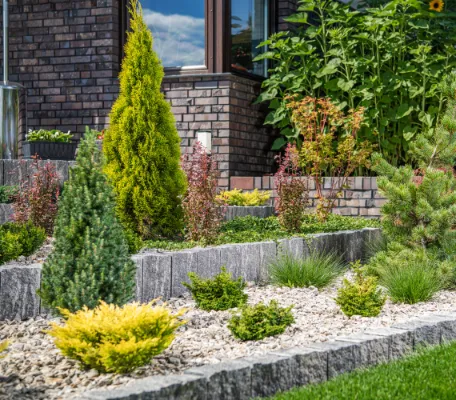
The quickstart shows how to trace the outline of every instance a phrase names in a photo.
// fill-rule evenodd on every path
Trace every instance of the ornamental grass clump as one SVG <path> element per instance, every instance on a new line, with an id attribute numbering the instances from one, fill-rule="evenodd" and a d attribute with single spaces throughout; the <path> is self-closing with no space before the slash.
<path id="1" fill-rule="evenodd" d="M 128 246 L 123 229 L 116 216 L 115 209 L 115 198 L 111 187 L 102 169 L 103 164 L 102 155 L 96 143 L 96 133 L 87 128 L 86 133 L 80 143 L 75 166 L 70 169 L 69 179 L 65 183 L 56 224 L 54 248 L 43 266 L 41 285 L 38 293 L 46 306 L 54 310 L 61 308 L 74 312 L 84 307 L 93 308 L 97 306 L 100 300 L 119 305 L 125 304 L 134 297 L 136 267 L 129 255 Z"/>
<path id="2" fill-rule="evenodd" d="M 62 326 L 53 322 L 52 329 L 48 332 L 54 339 L 55 345 L 60 349 L 63 355 L 79 361 L 87 369 L 92 368 L 102 372 L 127 373 L 150 362 L 153 357 L 163 352 L 174 341 L 176 329 L 186 323 L 179 318 L 184 314 L 186 310 L 181 310 L 175 314 L 171 314 L 170 310 L 164 306 L 154 306 L 155 300 L 147 304 L 133 303 L 120 307 L 102 302 L 97 308 L 90 310 L 86 307 L 73 314 L 67 310 L 60 310 L 66 322 Z"/>
<path id="3" fill-rule="evenodd" d="M 353 270 L 355 275 L 352 281 L 344 279 L 342 287 L 338 291 L 336 302 L 341 308 L 342 312 L 349 317 L 355 315 L 359 315 L 365 317 L 374 317 L 379 315 L 386 301 L 386 297 L 378 286 L 377 278 L 372 276 L 367 276 L 362 269 L 359 261 L 352 265 Z"/>
<path id="4" fill-rule="evenodd" d="M 434 263 L 431 259 L 429 262 L 421 262 L 421 260 L 409 260 L 405 262 L 399 258 L 397 261 L 385 266 L 380 277 L 380 284 L 386 288 L 390 297 L 393 302 L 400 303 L 414 304 L 431 300 L 436 293 L 444 287 L 444 281 L 438 269 L 434 268 Z"/>
<path id="5" fill-rule="evenodd" d="M 17 194 L 12 198 L 14 199 L 13 206 L 13 220 L 20 223 L 30 222 L 39 227 L 43 228 L 48 235 L 52 235 L 54 228 L 54 224 L 58 209 L 58 203 L 60 192 L 59 178 L 54 163 L 40 161 L 36 157 L 28 167 L 31 172 L 24 177 L 19 186 Z"/>
<path id="6" fill-rule="evenodd" d="M 271 336 L 275 336 L 284 332 L 287 327 L 294 323 L 294 318 L 291 310 L 293 306 L 285 308 L 279 306 L 277 300 L 273 300 L 268 304 L 260 303 L 253 306 L 245 306 L 238 312 L 234 313 L 227 326 L 235 337 L 244 341 L 253 340 L 260 340 Z"/>
<path id="7" fill-rule="evenodd" d="M 30 221 L 26 223 L 6 223 L 0 226 L 0 265 L 8 261 L 16 259 L 20 256 L 28 256 L 32 254 L 42 245 L 46 238 L 46 234 L 44 229 L 39 227 L 34 226 Z"/>
<path id="8" fill-rule="evenodd" d="M 212 278 L 204 279 L 191 272 L 188 275 L 192 283 L 183 283 L 183 285 L 189 289 L 198 307 L 204 310 L 209 311 L 213 310 L 220 311 L 243 306 L 246 302 L 248 297 L 244 292 L 246 285 L 242 277 L 233 280 L 231 274 L 227 272 L 225 267 L 221 267 L 221 273 Z"/>
<path id="9" fill-rule="evenodd" d="M 187 239 L 191 241 L 200 241 L 206 243 L 212 243 L 217 239 L 224 214 L 223 202 L 217 199 L 217 185 L 219 176 L 219 172 L 217 168 L 217 163 L 213 156 L 207 153 L 201 143 L 197 141 L 194 145 L 192 153 L 182 156 L 182 167 L 187 177 L 187 190 L 182 203 L 184 211 L 184 216 Z"/>
<path id="10" fill-rule="evenodd" d="M 340 275 L 344 268 L 344 264 L 341 258 L 337 254 L 330 252 L 322 252 L 312 251 L 308 257 L 304 258 L 296 258 L 287 253 L 279 257 L 269 265 L 269 273 L 272 283 L 280 286 L 295 287 L 308 287 L 313 286 L 318 288 L 322 288 L 332 283 Z"/>
<path id="11" fill-rule="evenodd" d="M 278 156 L 277 160 L 279 167 L 278 171 L 274 176 L 274 181 L 277 193 L 275 201 L 275 209 L 278 214 L 278 219 L 282 228 L 288 232 L 293 233 L 299 231 L 306 211 L 306 208 L 309 204 L 307 183 L 305 179 L 302 175 L 299 168 L 299 156 L 297 148 L 289 144 L 286 148 L 284 156 Z"/>
<path id="12" fill-rule="evenodd" d="M 120 93 L 111 111 L 109 128 L 104 132 L 103 149 L 107 160 L 105 169 L 117 197 L 117 214 L 122 224 L 145 240 L 171 236 L 181 231 L 183 226 L 181 198 L 185 191 L 185 177 L 180 167 L 180 141 L 171 107 L 160 90 L 164 72 L 160 59 L 153 50 L 153 40 L 152 35 L 144 19 L 139 0 L 131 0 L 129 11 L 131 16 L 120 76 Z"/>

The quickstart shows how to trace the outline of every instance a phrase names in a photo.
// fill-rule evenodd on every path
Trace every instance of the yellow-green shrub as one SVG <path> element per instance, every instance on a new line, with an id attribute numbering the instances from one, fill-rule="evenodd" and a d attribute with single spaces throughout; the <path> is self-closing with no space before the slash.
<path id="1" fill-rule="evenodd" d="M 267 191 L 260 191 L 256 189 L 252 192 L 243 192 L 239 189 L 234 189 L 230 191 L 222 191 L 216 198 L 228 205 L 233 206 L 262 206 L 270 199 L 271 193 Z"/>
<path id="2" fill-rule="evenodd" d="M 175 337 L 174 331 L 186 322 L 179 319 L 186 311 L 182 310 L 173 315 L 165 306 L 153 306 L 155 300 L 147 304 L 132 303 L 121 307 L 101 302 L 99 306 L 92 310 L 85 308 L 75 313 L 71 313 L 67 310 L 60 310 L 66 321 L 64 325 L 53 324 L 49 334 L 54 337 L 55 344 L 65 356 L 78 360 L 86 367 L 95 369 L 101 372 L 110 372 L 123 373 L 131 371 L 150 362 L 152 357 L 161 353 L 171 344 Z"/>
<path id="3" fill-rule="evenodd" d="M 355 273 L 353 283 L 346 279 L 343 280 L 343 285 L 338 291 L 336 302 L 341 308 L 342 312 L 349 317 L 356 315 L 360 315 L 366 317 L 374 317 L 379 315 L 386 301 L 386 297 L 378 287 L 377 277 L 371 276 L 367 276 L 363 271 L 358 260 L 352 267 Z"/>
<path id="4" fill-rule="evenodd" d="M 7 341 L 3 341 L 5 342 L 0 342 L 0 359 L 4 358 L 4 354 L 2 357 L 1 353 L 5 351 L 7 348 L 9 344 Z"/>

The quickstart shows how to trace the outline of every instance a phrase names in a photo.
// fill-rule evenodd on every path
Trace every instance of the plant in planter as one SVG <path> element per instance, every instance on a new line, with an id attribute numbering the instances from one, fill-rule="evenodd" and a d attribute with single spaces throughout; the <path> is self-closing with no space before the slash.
<path id="1" fill-rule="evenodd" d="M 257 189 L 251 192 L 244 192 L 239 189 L 234 189 L 230 191 L 223 191 L 217 196 L 217 200 L 219 200 L 224 203 L 230 206 L 262 206 L 266 204 L 272 194 L 268 191 L 260 191 Z"/>
<path id="2" fill-rule="evenodd" d="M 59 130 L 50 130 L 41 129 L 37 130 L 30 130 L 26 137 L 26 141 L 23 145 L 23 153 L 25 159 L 30 159 L 34 157 L 39 157 L 43 159 L 60 160 L 73 160 L 74 158 L 77 147 L 77 143 L 71 141 L 73 136 L 70 132 L 66 133 Z"/>

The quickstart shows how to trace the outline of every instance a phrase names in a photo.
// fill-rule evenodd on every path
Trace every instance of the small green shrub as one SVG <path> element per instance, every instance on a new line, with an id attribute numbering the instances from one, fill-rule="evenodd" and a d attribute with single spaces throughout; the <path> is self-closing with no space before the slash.
<path id="1" fill-rule="evenodd" d="M 18 191 L 18 187 L 16 186 L 0 186 L 0 203 L 10 203 L 12 202 L 15 195 L 17 195 Z"/>
<path id="2" fill-rule="evenodd" d="M 185 313 L 184 309 L 173 315 L 165 306 L 152 306 L 154 301 L 148 304 L 131 303 L 121 307 L 102 302 L 97 308 L 90 310 L 86 307 L 73 314 L 66 310 L 60 310 L 66 321 L 63 326 L 54 323 L 49 333 L 54 338 L 56 346 L 61 350 L 64 355 L 80 361 L 84 367 L 96 369 L 101 372 L 125 373 L 150 362 L 152 357 L 159 354 L 171 344 L 175 337 L 174 331 L 186 322 L 178 320 Z"/>
<path id="3" fill-rule="evenodd" d="M 285 254 L 273 261 L 269 266 L 269 270 L 272 283 L 282 286 L 295 287 L 305 287 L 314 286 L 318 288 L 322 288 L 333 282 L 338 275 L 342 272 L 344 265 L 342 259 L 334 253 L 325 253 L 312 251 L 309 257 L 303 259 L 295 258 L 288 254 Z"/>
<path id="4" fill-rule="evenodd" d="M 253 306 L 245 306 L 239 312 L 234 314 L 228 323 L 228 327 L 235 337 L 245 341 L 250 340 L 260 340 L 265 338 L 283 333 L 287 327 L 295 321 L 291 311 L 292 306 L 285 308 L 279 306 L 277 300 L 272 300 L 269 304 L 260 303 Z"/>
<path id="5" fill-rule="evenodd" d="M 342 312 L 346 315 L 350 317 L 354 315 L 360 315 L 366 317 L 374 317 L 379 315 L 386 301 L 386 297 L 378 287 L 377 278 L 372 276 L 366 276 L 362 270 L 359 261 L 352 265 L 355 275 L 352 283 L 348 279 L 344 279 L 343 285 L 338 291 L 336 302 L 341 308 Z"/>
<path id="6" fill-rule="evenodd" d="M 73 136 L 70 132 L 66 133 L 56 129 L 52 130 L 38 129 L 40 130 L 29 130 L 29 133 L 27 135 L 27 141 L 32 142 L 39 142 L 43 141 L 50 142 L 54 142 L 69 143 Z"/>
<path id="7" fill-rule="evenodd" d="M 268 191 L 260 191 L 257 189 L 251 192 L 243 192 L 239 189 L 234 189 L 230 191 L 222 191 L 217 197 L 217 199 L 225 204 L 232 206 L 263 206 L 269 199 L 272 194 Z"/>
<path id="8" fill-rule="evenodd" d="M 9 343 L 6 341 L 2 342 L 0 342 L 0 355 L 0 359 L 4 358 L 4 355 L 1 355 L 1 353 L 3 353 L 8 347 Z"/>
<path id="9" fill-rule="evenodd" d="M 437 269 L 432 267 L 433 262 L 425 263 L 417 261 L 413 261 L 406 263 L 399 261 L 385 267 L 380 277 L 380 282 L 387 290 L 392 300 L 397 303 L 415 304 L 421 301 L 429 301 L 443 286 L 442 277 Z"/>
<path id="10" fill-rule="evenodd" d="M 30 223 L 26 223 L 22 224 L 18 223 L 6 223 L 0 226 L 0 265 L 8 261 L 13 260 L 22 255 L 29 256 L 41 246 L 46 238 L 46 234 L 43 228 L 37 227 Z"/>
<path id="11" fill-rule="evenodd" d="M 201 278 L 195 273 L 190 272 L 188 275 L 192 283 L 183 283 L 191 292 L 194 299 L 198 307 L 204 310 L 209 311 L 214 310 L 219 311 L 242 306 L 246 303 L 248 296 L 243 292 L 246 284 L 241 277 L 233 281 L 231 274 L 227 272 L 225 267 L 221 267 L 221 273 L 211 279 L 205 279 Z"/>

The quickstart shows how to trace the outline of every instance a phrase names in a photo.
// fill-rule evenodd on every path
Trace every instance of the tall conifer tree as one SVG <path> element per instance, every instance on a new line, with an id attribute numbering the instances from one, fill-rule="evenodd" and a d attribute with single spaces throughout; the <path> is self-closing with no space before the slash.
<path id="1" fill-rule="evenodd" d="M 120 94 L 113 107 L 110 117 L 110 127 L 106 132 L 103 147 L 107 160 L 106 171 L 117 195 L 117 209 L 120 220 L 129 229 L 139 234 L 144 239 L 172 234 L 182 228 L 182 211 L 180 199 L 185 191 L 185 177 L 180 168 L 180 141 L 171 109 L 160 90 L 164 72 L 160 60 L 152 48 L 153 44 L 152 34 L 144 21 L 141 7 L 138 0 L 132 0 L 130 6 L 130 20 L 131 30 L 128 34 L 124 58 L 120 75 Z"/>
<path id="2" fill-rule="evenodd" d="M 39 294 L 46 306 L 54 309 L 58 307 L 68 309 L 73 312 L 85 306 L 93 308 L 102 300 L 106 302 L 121 305 L 132 299 L 134 293 L 135 277 L 135 266 L 129 256 L 123 229 L 116 216 L 114 195 L 105 175 L 102 170 L 101 153 L 96 144 L 95 133 L 87 128 L 86 133 L 79 146 L 76 165 L 70 171 L 70 176 L 64 187 L 63 195 L 60 200 L 55 231 L 54 249 L 43 266 L 42 285 Z"/>

